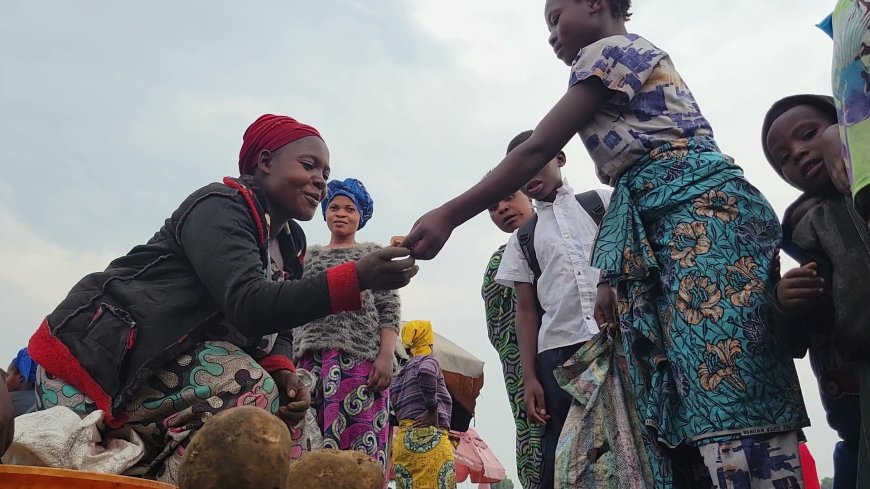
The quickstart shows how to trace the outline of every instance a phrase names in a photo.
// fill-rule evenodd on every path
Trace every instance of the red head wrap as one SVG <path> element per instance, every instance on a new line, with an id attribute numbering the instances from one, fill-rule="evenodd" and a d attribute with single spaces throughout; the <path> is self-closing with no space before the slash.
<path id="1" fill-rule="evenodd" d="M 239 170 L 241 175 L 253 174 L 257 166 L 259 154 L 264 150 L 274 151 L 293 141 L 309 136 L 315 136 L 323 139 L 315 128 L 301 123 L 290 117 L 268 114 L 264 114 L 248 127 L 243 136 L 243 142 L 239 156 Z"/>

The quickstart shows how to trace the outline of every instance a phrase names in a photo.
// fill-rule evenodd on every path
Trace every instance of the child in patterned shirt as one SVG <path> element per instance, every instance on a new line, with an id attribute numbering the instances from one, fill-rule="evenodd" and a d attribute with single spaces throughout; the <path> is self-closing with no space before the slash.
<path id="1" fill-rule="evenodd" d="M 798 453 L 798 432 L 808 421 L 791 353 L 785 344 L 774 339 L 767 321 L 773 286 L 772 267 L 782 234 L 776 214 L 761 193 L 744 178 L 742 169 L 718 149 L 712 130 L 668 54 L 644 38 L 626 30 L 631 0 L 546 0 L 544 14 L 555 56 L 571 67 L 568 90 L 539 124 L 530 138 L 511 152 L 491 174 L 466 192 L 420 218 L 403 243 L 419 259 L 433 259 L 456 227 L 532 179 L 578 132 L 595 164 L 600 181 L 615 187 L 592 254 L 592 263 L 617 290 L 618 305 L 607 314 L 620 325 L 638 418 L 647 427 L 645 449 L 653 467 L 652 487 L 674 487 L 675 472 L 688 468 L 666 448 L 689 447 L 701 457 L 717 487 L 733 484 L 751 488 L 804 487 Z M 770 467 L 769 471 L 750 471 L 753 466 Z"/>

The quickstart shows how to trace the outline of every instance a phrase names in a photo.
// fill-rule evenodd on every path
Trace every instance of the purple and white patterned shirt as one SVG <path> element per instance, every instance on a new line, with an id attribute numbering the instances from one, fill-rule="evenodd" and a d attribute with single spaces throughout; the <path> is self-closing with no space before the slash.
<path id="1" fill-rule="evenodd" d="M 452 400 L 448 391 L 439 362 L 433 355 L 424 355 L 417 357 L 411 358 L 393 379 L 390 389 L 390 394 L 398 420 L 414 420 L 418 418 L 426 411 L 426 407 L 437 403 L 439 427 L 449 429 L 452 409 Z"/>
<path id="2" fill-rule="evenodd" d="M 612 186 L 627 169 L 654 149 L 668 142 L 691 137 L 713 137 L 713 131 L 701 112 L 691 92 L 674 67 L 667 53 L 661 50 L 636 33 L 604 38 L 582 49 L 572 65 L 569 86 L 593 77 L 600 79 L 612 93 L 610 99 L 600 106 L 587 125 L 580 130 L 579 134 L 595 164 L 598 175 L 602 182 Z"/>

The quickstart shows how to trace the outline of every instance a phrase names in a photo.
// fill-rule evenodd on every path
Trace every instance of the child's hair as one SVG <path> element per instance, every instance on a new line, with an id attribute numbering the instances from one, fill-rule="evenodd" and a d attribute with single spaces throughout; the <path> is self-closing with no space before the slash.
<path id="1" fill-rule="evenodd" d="M 631 7 L 631 0 L 608 0 L 610 8 L 612 14 L 615 18 L 625 20 L 623 21 L 628 21 L 632 15 L 629 11 Z"/>
<path id="2" fill-rule="evenodd" d="M 509 153 L 518 146 L 530 138 L 533 132 L 532 130 L 527 130 L 522 132 L 517 135 L 509 142 L 506 153 Z"/>

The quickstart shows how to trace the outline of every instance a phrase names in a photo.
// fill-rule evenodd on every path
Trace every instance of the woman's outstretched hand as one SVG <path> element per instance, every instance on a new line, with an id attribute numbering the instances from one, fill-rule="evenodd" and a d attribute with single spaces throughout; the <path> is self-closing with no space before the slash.
<path id="1" fill-rule="evenodd" d="M 410 256 L 411 252 L 405 247 L 390 247 L 380 249 L 364 256 L 357 262 L 357 273 L 360 289 L 365 290 L 395 290 L 408 285 L 411 279 L 418 271 L 419 267 L 415 265 L 415 260 Z"/>
<path id="2" fill-rule="evenodd" d="M 414 225 L 402 244 L 404 248 L 409 248 L 414 259 L 431 260 L 438 254 L 449 238 L 455 226 L 449 218 L 448 213 L 442 206 L 423 215 Z"/>

